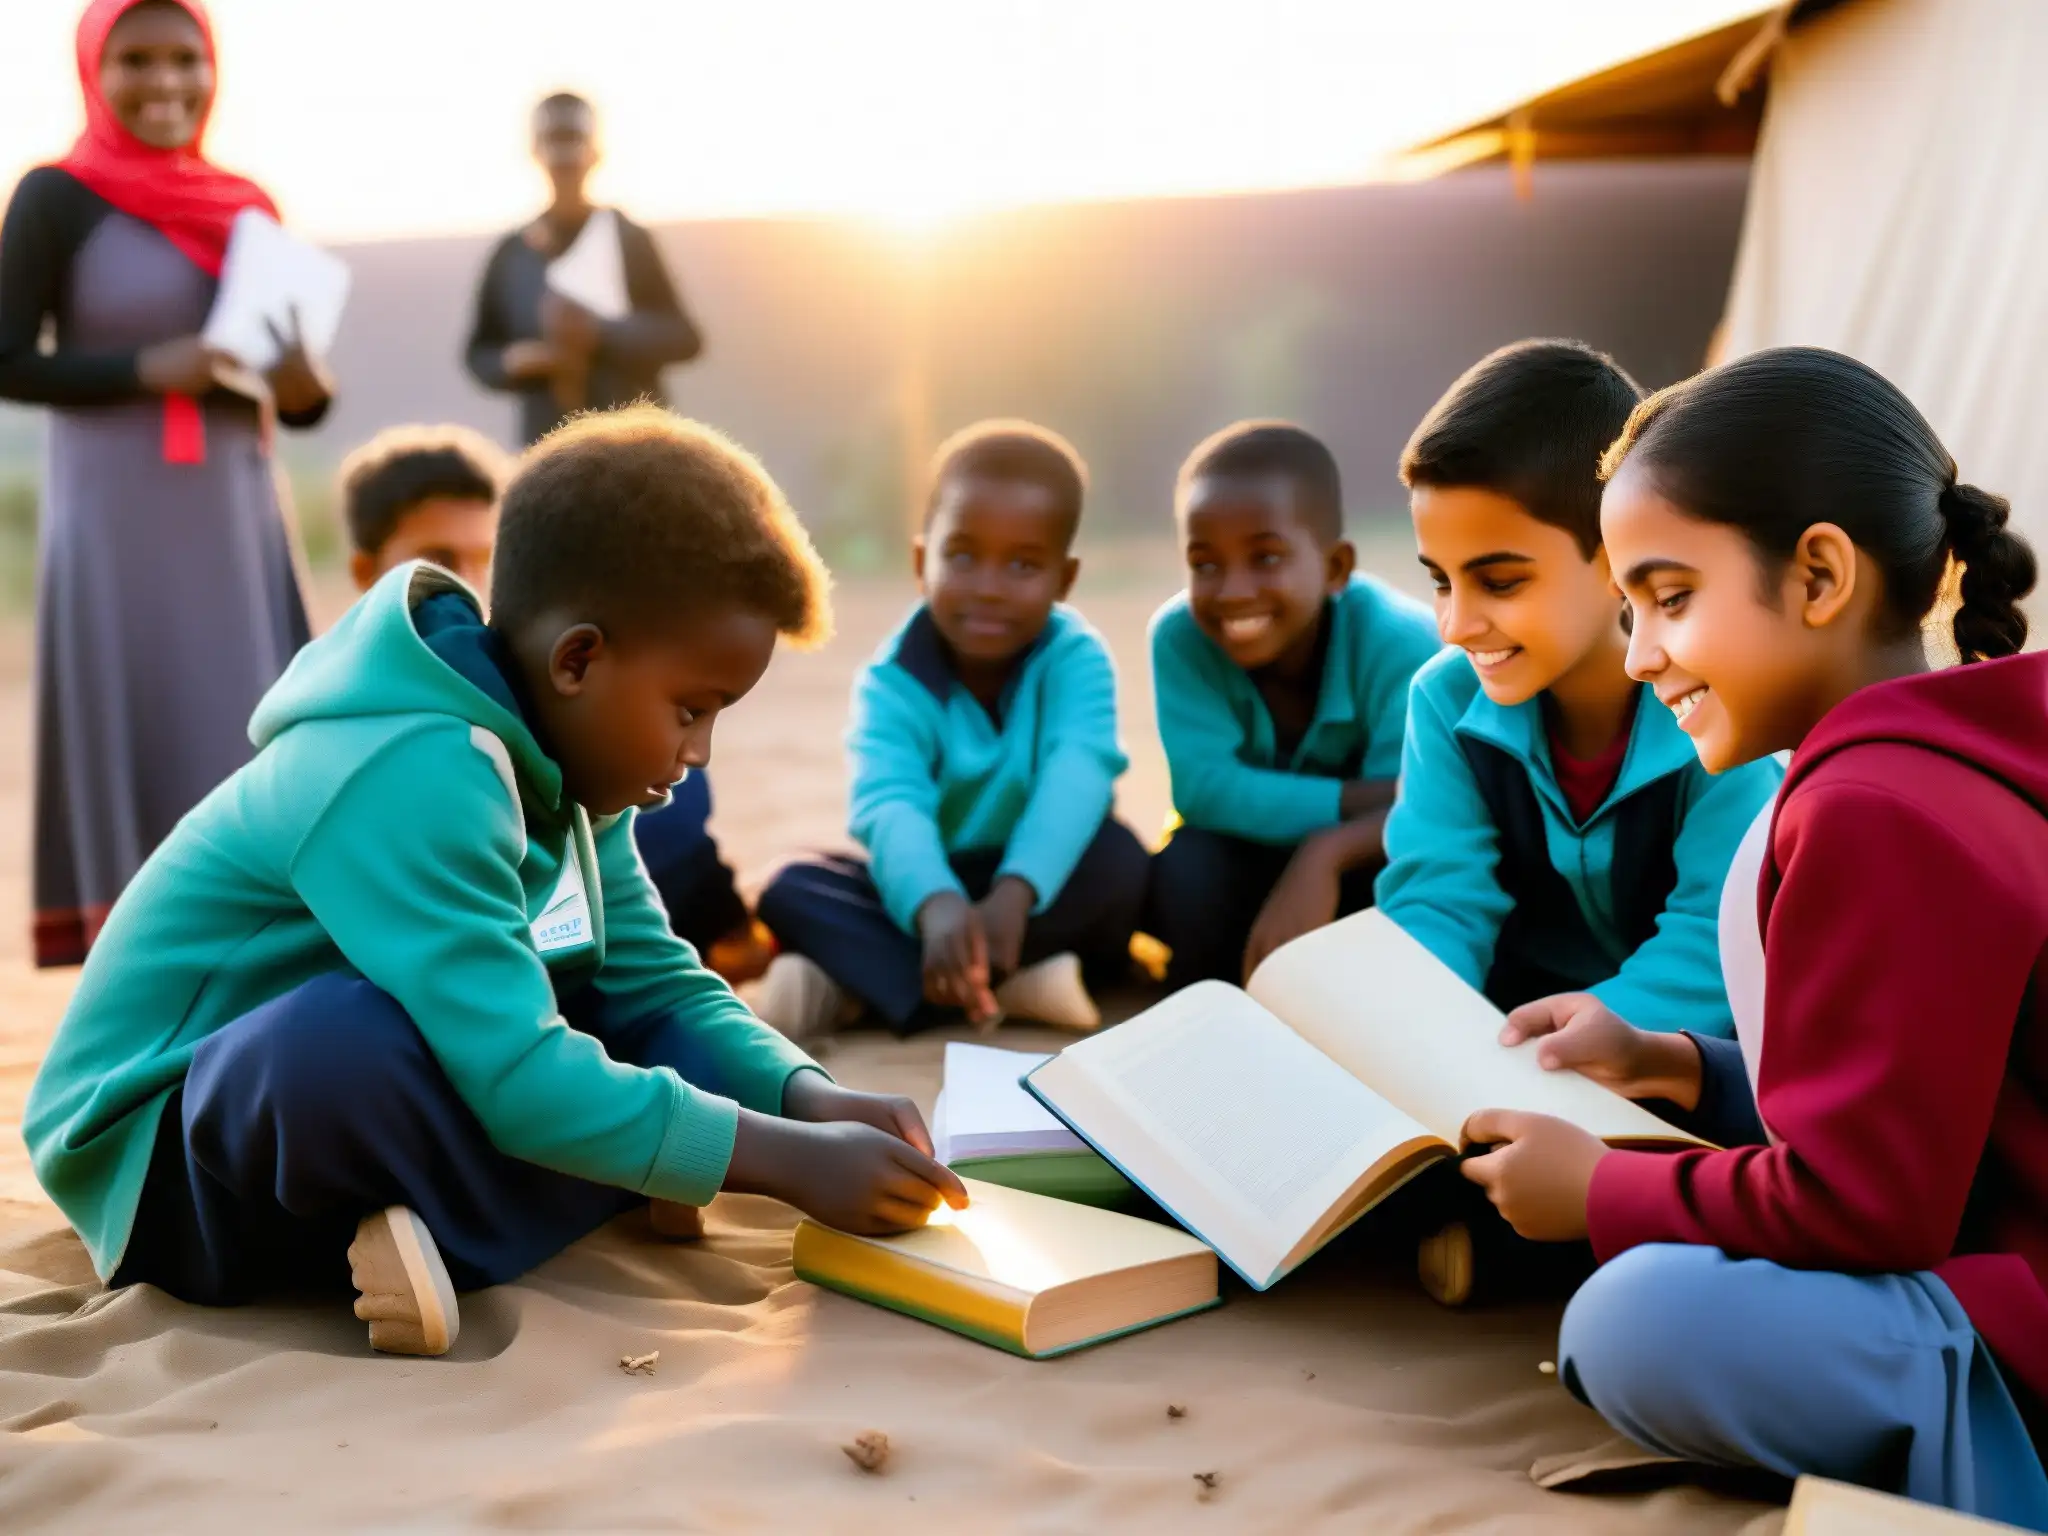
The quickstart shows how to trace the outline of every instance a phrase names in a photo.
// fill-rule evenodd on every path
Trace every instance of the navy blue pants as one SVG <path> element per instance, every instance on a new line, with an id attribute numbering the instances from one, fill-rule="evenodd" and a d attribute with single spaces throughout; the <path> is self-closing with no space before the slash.
<path id="1" fill-rule="evenodd" d="M 703 955 L 716 942 L 741 930 L 750 921 L 747 908 L 707 826 L 713 808 L 709 782 L 702 770 L 694 770 L 675 786 L 670 805 L 635 817 L 635 843 L 669 917 L 671 929 Z"/>
<path id="2" fill-rule="evenodd" d="M 1281 878 L 1298 845 L 1261 843 L 1183 824 L 1153 859 L 1150 902 L 1142 927 L 1171 950 L 1166 983 L 1172 991 L 1204 979 L 1241 983 L 1245 948 L 1262 907 Z M 1350 915 L 1372 906 L 1375 869 L 1359 869 L 1342 878 L 1337 916 Z"/>
<path id="3" fill-rule="evenodd" d="M 515 1278 L 646 1197 L 546 1169 L 499 1153 L 446 1077 L 411 1019 L 389 995 L 361 978 L 334 974 L 315 979 L 224 1026 L 199 1045 L 182 1087 L 171 1095 L 157 1137 L 135 1225 L 113 1285 L 149 1282 L 191 1303 L 232 1304 L 287 1290 L 348 1288 L 347 1248 L 360 1218 L 393 1203 L 412 1207 L 433 1234 L 457 1289 L 475 1289 Z M 613 1058 L 638 1065 L 693 1066 L 665 1017 L 619 1025 L 604 1019 L 599 994 L 589 988 L 563 1002 L 570 1024 L 598 1037 Z"/>
<path id="4" fill-rule="evenodd" d="M 887 912 L 864 857 L 835 853 L 785 867 L 761 895 L 757 909 L 784 949 L 810 959 L 902 1035 L 948 1021 L 949 1012 L 928 1006 L 923 996 L 922 941 L 898 927 Z M 1129 942 L 1145 902 L 1149 858 L 1130 829 L 1110 817 L 1103 824 L 1055 900 L 1029 920 L 1019 962 L 1028 965 L 1064 952 L 1076 953 L 1093 980 L 1116 980 L 1128 970 Z M 972 900 L 982 899 L 996 878 L 1004 851 L 990 848 L 956 854 L 949 862 Z"/>

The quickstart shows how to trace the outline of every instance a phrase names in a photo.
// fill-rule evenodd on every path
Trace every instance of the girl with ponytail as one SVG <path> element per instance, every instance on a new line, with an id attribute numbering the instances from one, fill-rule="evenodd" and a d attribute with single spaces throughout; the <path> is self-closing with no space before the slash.
<path id="1" fill-rule="evenodd" d="M 1610 1149 L 1558 1120 L 1497 1110 L 1473 1117 L 1466 1137 L 1497 1149 L 1463 1166 L 1526 1237 L 1591 1240 L 1603 1264 L 1566 1311 L 1558 1361 L 1565 1385 L 1640 1443 L 1694 1461 L 1852 1480 L 2048 1531 L 2048 1484 L 2032 1433 L 2048 1400 L 2048 655 L 2020 655 L 2036 561 L 2000 498 L 1966 484 L 1927 422 L 1890 383 L 1849 357 L 1787 347 L 1717 368 L 1644 401 L 1605 458 L 1601 533 L 1634 622 L 1627 665 L 1673 711 L 1710 771 L 1790 750 L 1786 783 L 1737 854 L 1721 904 L 1721 948 L 1736 1041 L 1641 1031 L 1585 998 L 1552 999 L 1512 1015 L 1503 1038 L 1632 1096 L 1675 1101 L 1721 1149 L 1664 1154 Z M 1961 665 L 1930 671 L 1923 628 L 1959 570 L 1960 605 L 1947 626 Z"/>

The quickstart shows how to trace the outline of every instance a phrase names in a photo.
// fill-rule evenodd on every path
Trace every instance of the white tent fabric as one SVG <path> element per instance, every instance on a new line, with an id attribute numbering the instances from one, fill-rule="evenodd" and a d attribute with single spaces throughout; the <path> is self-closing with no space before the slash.
<path id="1" fill-rule="evenodd" d="M 1963 478 L 2012 500 L 2015 524 L 2048 552 L 2048 0 L 1853 0 L 1792 29 L 1774 60 L 1724 336 L 1725 357 L 1783 344 L 1816 344 L 1857 356 L 1897 383 L 1931 420 L 1956 458 Z"/>

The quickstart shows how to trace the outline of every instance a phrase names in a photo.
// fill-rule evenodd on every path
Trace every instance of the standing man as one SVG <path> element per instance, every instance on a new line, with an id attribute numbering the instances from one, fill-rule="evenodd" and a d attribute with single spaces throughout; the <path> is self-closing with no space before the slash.
<path id="1" fill-rule="evenodd" d="M 496 245 L 480 281 L 466 359 L 470 373 L 487 388 L 515 394 L 519 400 L 521 441 L 533 443 L 575 410 L 609 408 L 644 396 L 662 400 L 661 369 L 697 357 L 703 338 L 682 305 L 649 232 L 618 213 L 614 217 L 629 314 L 605 319 L 546 287 L 548 263 L 570 248 L 596 210 L 586 195 L 586 182 L 599 157 L 594 107 L 580 96 L 563 92 L 542 100 L 533 116 L 534 156 L 553 184 L 552 202 L 540 216 Z"/>

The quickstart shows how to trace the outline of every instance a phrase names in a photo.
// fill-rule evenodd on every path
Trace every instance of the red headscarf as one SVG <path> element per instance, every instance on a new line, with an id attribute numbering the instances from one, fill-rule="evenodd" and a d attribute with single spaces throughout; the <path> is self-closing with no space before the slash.
<path id="1" fill-rule="evenodd" d="M 208 275 L 219 276 L 233 219 L 242 208 L 254 207 L 276 218 L 275 206 L 258 185 L 208 162 L 203 153 L 206 115 L 190 145 L 172 151 L 145 145 L 120 123 L 102 94 L 98 80 L 108 39 L 118 20 L 142 0 L 91 0 L 80 20 L 76 36 L 76 60 L 86 108 L 87 127 L 61 163 L 62 168 L 119 211 L 152 225 Z M 217 60 L 210 22 L 201 0 L 176 0 L 198 26 L 208 58 Z"/>

